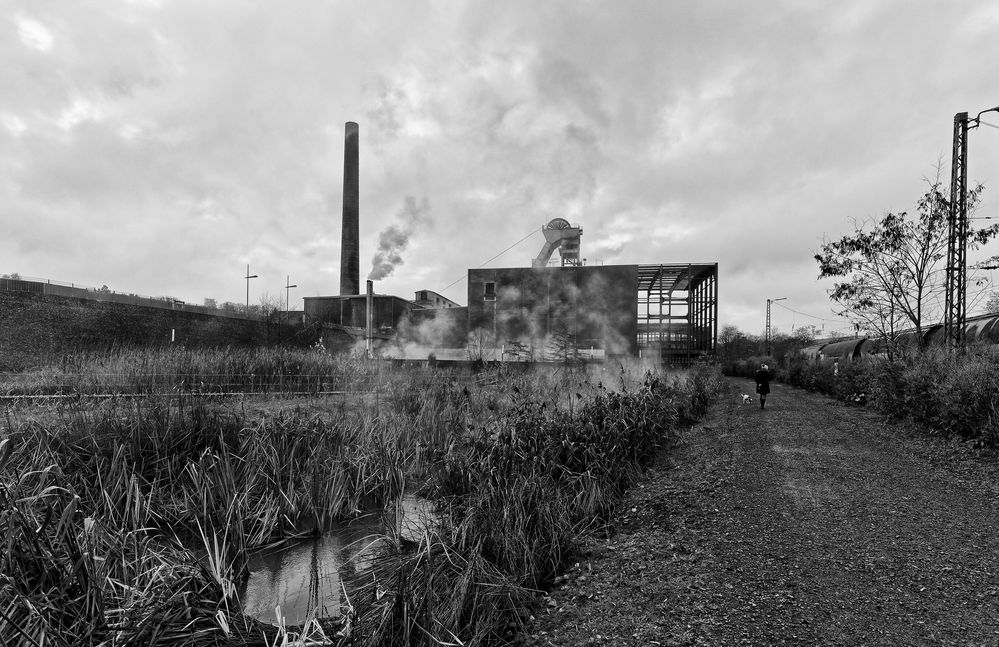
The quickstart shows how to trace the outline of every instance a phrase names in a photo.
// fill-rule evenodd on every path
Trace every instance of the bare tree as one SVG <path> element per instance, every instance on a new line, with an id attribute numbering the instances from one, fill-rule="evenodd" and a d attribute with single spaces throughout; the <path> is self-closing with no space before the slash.
<path id="1" fill-rule="evenodd" d="M 879 222 L 871 219 L 855 224 L 855 231 L 835 241 L 826 241 L 814 257 L 820 268 L 819 278 L 840 278 L 829 293 L 832 300 L 843 308 L 840 314 L 884 339 L 891 354 L 900 332 L 912 327 L 921 341 L 924 324 L 938 321 L 941 313 L 945 283 L 943 263 L 947 254 L 949 200 L 939 179 L 939 167 L 937 178 L 918 202 L 915 214 L 888 212 Z M 999 233 L 999 225 L 981 229 L 969 227 L 968 248 L 976 249 Z M 977 206 L 983 186 L 978 184 L 968 194 L 969 214 Z"/>
<path id="2" fill-rule="evenodd" d="M 574 334 L 564 325 L 559 325 L 552 331 L 547 344 L 550 356 L 553 361 L 561 361 L 564 363 L 568 363 L 578 360 L 578 343 Z"/>
<path id="3" fill-rule="evenodd" d="M 519 340 L 513 339 L 508 339 L 503 353 L 515 361 L 531 360 L 533 359 L 530 347 L 525 343 Z"/>
<path id="4" fill-rule="evenodd" d="M 722 327 L 719 334 L 718 341 L 719 355 L 723 361 L 729 362 L 746 357 L 756 352 L 759 344 L 759 340 L 751 337 L 734 325 L 729 324 Z"/>
<path id="5" fill-rule="evenodd" d="M 280 313 L 283 309 L 284 301 L 279 295 L 273 295 L 267 292 L 263 292 L 259 299 L 259 306 L 251 306 L 252 313 L 266 316 L 276 322 L 280 317 Z"/>
<path id="6" fill-rule="evenodd" d="M 283 298 L 279 295 L 273 295 L 267 292 L 265 292 L 260 295 L 259 302 L 260 308 L 265 314 L 276 310 L 283 310 L 284 302 Z"/>

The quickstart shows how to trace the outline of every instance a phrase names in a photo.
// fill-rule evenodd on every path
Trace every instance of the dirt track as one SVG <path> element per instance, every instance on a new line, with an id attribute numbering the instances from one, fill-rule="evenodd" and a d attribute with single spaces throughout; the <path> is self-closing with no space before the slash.
<path id="1" fill-rule="evenodd" d="M 580 563 L 557 590 L 533 628 L 531 642 L 542 645 L 999 645 L 999 489 L 994 460 L 981 460 L 964 448 L 910 434 L 900 427 L 884 424 L 873 411 L 843 405 L 827 398 L 776 385 L 765 410 L 740 404 L 739 393 L 751 393 L 751 382 L 729 378 L 719 404 L 704 423 L 685 434 L 682 446 L 632 491 L 614 522 L 616 531 L 610 540 L 592 543 Z"/>

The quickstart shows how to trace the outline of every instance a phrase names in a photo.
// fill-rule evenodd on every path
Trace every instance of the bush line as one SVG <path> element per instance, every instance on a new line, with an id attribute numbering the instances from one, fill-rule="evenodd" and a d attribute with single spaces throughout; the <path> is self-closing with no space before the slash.
<path id="1" fill-rule="evenodd" d="M 971 346 L 962 353 L 952 352 L 939 348 L 911 349 L 891 361 L 877 356 L 863 357 L 856 361 L 841 361 L 835 375 L 831 359 L 815 360 L 796 355 L 787 356 L 776 370 L 777 379 L 793 386 L 826 394 L 851 404 L 867 404 L 895 420 L 915 422 L 932 434 L 967 441 L 979 447 L 996 447 L 999 442 L 999 352 L 989 346 Z M 724 367 L 726 374 L 750 377 L 766 358 L 755 357 L 728 364 Z"/>

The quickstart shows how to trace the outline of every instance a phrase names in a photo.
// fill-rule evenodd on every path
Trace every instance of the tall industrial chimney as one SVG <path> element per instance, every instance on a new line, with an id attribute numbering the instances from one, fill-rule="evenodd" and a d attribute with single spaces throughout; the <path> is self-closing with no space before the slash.
<path id="1" fill-rule="evenodd" d="M 341 255 L 340 296 L 359 295 L 359 125 L 354 122 L 347 122 L 345 128 L 342 228 Z"/>

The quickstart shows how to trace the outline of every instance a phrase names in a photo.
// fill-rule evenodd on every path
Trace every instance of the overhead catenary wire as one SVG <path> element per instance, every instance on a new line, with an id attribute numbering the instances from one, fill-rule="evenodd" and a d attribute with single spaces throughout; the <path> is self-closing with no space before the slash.
<path id="1" fill-rule="evenodd" d="M 856 333 L 856 331 L 851 329 L 846 329 L 840 330 L 835 330 L 823 331 L 823 336 L 821 337 L 825 340 L 843 338 L 848 337 L 853 337 Z"/>
<path id="2" fill-rule="evenodd" d="M 775 304 L 784 309 L 792 312 L 799 315 L 822 321 L 833 322 L 838 323 L 842 323 L 843 319 L 832 319 L 820 317 L 816 316 L 793 309 L 781 303 L 775 303 Z"/>
<path id="3" fill-rule="evenodd" d="M 540 229 L 534 229 L 526 235 L 497 254 L 483 262 L 478 266 L 479 268 L 483 267 L 490 262 L 501 256 L 515 247 L 540 231 Z M 468 276 L 467 274 L 463 274 L 443 288 L 442 291 L 446 290 Z"/>
<path id="4" fill-rule="evenodd" d="M 987 292 L 994 291 L 996 290 L 995 286 L 991 283 L 974 292 L 970 293 L 970 296 L 977 296 Z"/>

